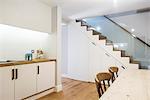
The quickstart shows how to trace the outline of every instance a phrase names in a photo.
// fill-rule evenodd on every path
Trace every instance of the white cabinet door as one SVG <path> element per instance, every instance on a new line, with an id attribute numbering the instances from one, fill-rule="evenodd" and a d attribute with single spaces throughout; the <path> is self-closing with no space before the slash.
<path id="1" fill-rule="evenodd" d="M 39 65 L 39 72 L 37 76 L 37 92 L 40 92 L 50 88 L 55 87 L 55 61 L 50 61 L 52 62 L 47 62 L 39 63 L 37 64 L 37 68 Z"/>
<path id="2" fill-rule="evenodd" d="M 36 72 L 37 72 L 36 65 L 34 64 L 28 64 L 24 65 L 19 65 L 14 68 L 17 69 L 17 74 L 16 72 L 17 76 L 16 74 L 17 77 L 15 81 L 15 100 L 19 100 L 26 97 L 30 96 L 36 93 L 36 75 L 37 77 Z"/>
<path id="3" fill-rule="evenodd" d="M 12 71 L 13 67 L 11 66 L 7 66 L 9 67 L 1 67 L 0 70 L 0 100 L 14 100 L 14 80 L 12 78 Z"/>

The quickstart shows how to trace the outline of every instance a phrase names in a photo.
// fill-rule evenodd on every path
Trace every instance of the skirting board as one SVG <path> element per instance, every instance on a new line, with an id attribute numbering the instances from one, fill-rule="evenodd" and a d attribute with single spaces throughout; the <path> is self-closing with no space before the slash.
<path id="1" fill-rule="evenodd" d="M 62 91 L 62 85 L 58 85 L 54 88 L 52 88 L 42 92 L 34 95 L 23 100 L 35 100 L 40 98 L 53 92 L 58 92 Z"/>
<path id="2" fill-rule="evenodd" d="M 62 91 L 62 84 L 58 85 L 57 85 L 55 89 L 56 92 L 58 92 Z"/>
<path id="3" fill-rule="evenodd" d="M 89 80 L 79 79 L 75 77 L 71 76 L 68 74 L 63 74 L 62 77 L 63 77 L 75 80 L 86 82 L 93 82 L 91 83 L 95 82 L 93 78 L 93 81 Z"/>
<path id="4" fill-rule="evenodd" d="M 35 100 L 40 98 L 53 92 L 57 92 L 55 90 L 55 88 L 51 88 L 53 89 L 49 89 L 45 91 L 34 95 L 28 98 L 22 100 Z"/>
<path id="5" fill-rule="evenodd" d="M 82 80 L 72 77 L 68 76 L 70 75 L 64 74 L 63 73 L 62 77 L 69 78 L 71 79 L 80 81 L 85 82 L 91 83 L 95 83 L 95 80 L 94 79 L 89 81 L 86 81 Z M 105 84 L 108 85 L 107 81 Z M 111 82 L 110 84 L 112 84 Z"/>
<path id="6" fill-rule="evenodd" d="M 62 74 L 62 77 L 70 78 L 68 74 Z"/>

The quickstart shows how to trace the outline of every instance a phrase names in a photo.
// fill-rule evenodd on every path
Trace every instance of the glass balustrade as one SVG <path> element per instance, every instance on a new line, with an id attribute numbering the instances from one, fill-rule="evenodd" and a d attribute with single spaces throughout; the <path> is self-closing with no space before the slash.
<path id="1" fill-rule="evenodd" d="M 140 68 L 145 69 L 150 69 L 150 47 L 146 45 L 146 44 L 142 42 L 138 39 L 137 38 L 135 35 L 129 33 L 105 17 L 103 16 L 100 16 L 98 17 L 85 18 L 81 20 L 87 23 L 85 24 L 87 24 L 93 29 L 101 33 L 102 35 L 107 37 L 107 39 L 113 41 L 114 48 L 121 50 L 125 50 L 126 56 L 132 56 L 132 59 L 135 61 L 139 61 L 140 63 Z"/>

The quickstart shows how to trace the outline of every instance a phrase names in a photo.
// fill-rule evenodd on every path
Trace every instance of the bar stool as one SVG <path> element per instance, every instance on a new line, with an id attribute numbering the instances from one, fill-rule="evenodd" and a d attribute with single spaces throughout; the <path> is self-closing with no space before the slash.
<path id="1" fill-rule="evenodd" d="M 110 81 L 112 78 L 112 74 L 108 72 L 101 72 L 103 73 L 98 73 L 96 76 L 95 81 L 97 90 L 99 97 L 100 98 L 110 85 Z M 108 86 L 107 87 L 105 82 L 107 81 Z"/>
<path id="2" fill-rule="evenodd" d="M 116 67 L 112 66 L 114 67 L 109 67 L 108 71 L 109 69 L 109 71 L 112 75 L 112 82 L 114 82 L 114 80 L 118 77 L 118 73 L 119 69 L 120 68 Z"/>

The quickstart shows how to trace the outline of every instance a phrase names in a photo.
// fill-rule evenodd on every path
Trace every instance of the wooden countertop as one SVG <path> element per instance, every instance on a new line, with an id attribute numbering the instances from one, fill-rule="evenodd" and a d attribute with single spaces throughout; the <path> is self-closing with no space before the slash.
<path id="1" fill-rule="evenodd" d="M 108 89 L 102 96 L 99 100 L 150 100 L 150 70 L 143 70 L 137 69 L 139 70 L 126 70 L 120 74 L 120 75 Z"/>
<path id="2" fill-rule="evenodd" d="M 31 61 L 25 61 L 27 60 L 21 61 L 16 61 L 3 63 L 0 63 L 0 67 L 14 66 L 17 65 L 30 64 L 34 63 L 47 62 L 52 61 L 56 61 L 56 59 L 35 59 Z"/>

